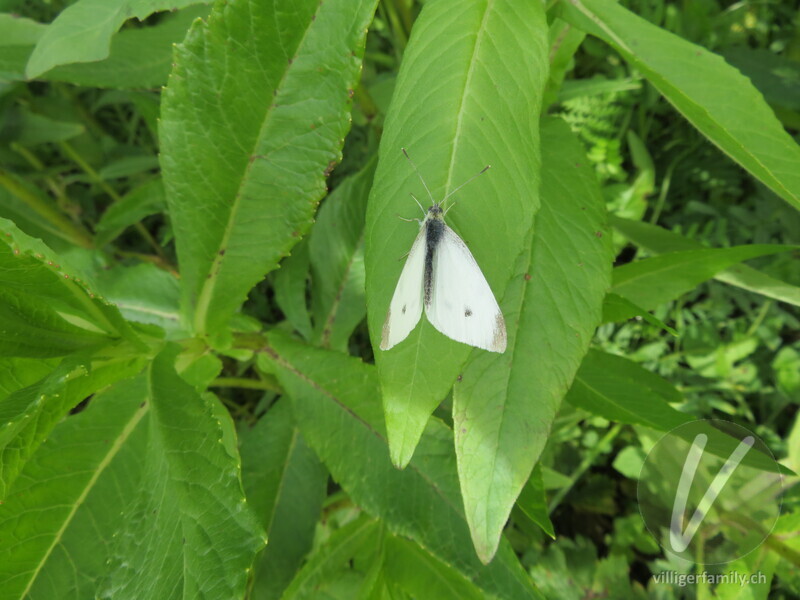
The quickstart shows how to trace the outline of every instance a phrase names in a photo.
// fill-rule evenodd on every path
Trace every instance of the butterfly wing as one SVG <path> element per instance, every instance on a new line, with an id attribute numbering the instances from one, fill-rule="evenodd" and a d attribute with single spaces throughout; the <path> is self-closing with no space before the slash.
<path id="1" fill-rule="evenodd" d="M 425 307 L 427 318 L 439 331 L 454 340 L 487 350 L 502 353 L 506 350 L 507 338 L 503 316 L 489 285 L 467 246 L 453 230 L 444 225 L 442 237 L 436 247 L 433 262 L 430 301 Z"/>
<path id="2" fill-rule="evenodd" d="M 409 253 L 394 292 L 382 331 L 381 350 L 388 350 L 405 339 L 418 322 L 422 312 L 423 282 L 425 254 L 425 229 L 422 228 L 416 238 Z"/>

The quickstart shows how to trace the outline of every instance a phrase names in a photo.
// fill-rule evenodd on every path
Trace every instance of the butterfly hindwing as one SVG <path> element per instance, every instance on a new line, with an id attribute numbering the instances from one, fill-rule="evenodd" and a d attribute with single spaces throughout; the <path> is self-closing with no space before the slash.
<path id="1" fill-rule="evenodd" d="M 425 298 L 425 309 L 428 320 L 442 333 L 454 340 L 495 352 L 505 352 L 507 339 L 503 316 L 490 287 L 473 256 L 466 245 L 454 231 L 442 223 L 443 227 L 441 238 L 435 246 L 431 271 L 430 298 Z"/>

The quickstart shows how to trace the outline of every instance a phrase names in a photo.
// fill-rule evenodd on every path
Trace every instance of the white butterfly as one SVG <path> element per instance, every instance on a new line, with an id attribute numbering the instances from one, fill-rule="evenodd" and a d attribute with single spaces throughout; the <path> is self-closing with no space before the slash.
<path id="1" fill-rule="evenodd" d="M 429 322 L 439 331 L 454 340 L 490 351 L 502 353 L 506 350 L 507 338 L 503 315 L 485 278 L 474 258 L 464 242 L 444 221 L 445 210 L 441 207 L 445 200 L 473 179 L 476 175 L 449 194 L 439 203 L 433 202 L 420 226 L 420 230 L 412 246 L 394 292 L 383 328 L 380 349 L 387 350 L 404 340 L 417 324 L 424 308 Z M 420 175 L 423 185 L 430 196 L 430 191 Z M 411 161 L 404 148 L 403 153 Z M 488 166 L 477 175 L 486 171 Z"/>

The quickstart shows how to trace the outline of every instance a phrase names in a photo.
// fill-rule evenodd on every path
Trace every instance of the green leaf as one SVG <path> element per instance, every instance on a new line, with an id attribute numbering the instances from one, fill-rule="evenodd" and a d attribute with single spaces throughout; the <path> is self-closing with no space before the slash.
<path id="1" fill-rule="evenodd" d="M 558 4 L 563 19 L 610 44 L 634 67 L 638 70 L 700 131 L 722 150 L 794 207 L 800 209 L 800 147 L 783 128 L 759 92 L 748 79 L 718 56 L 652 24 L 611 0 L 569 0 Z"/>
<path id="2" fill-rule="evenodd" d="M 294 423 L 289 399 L 280 399 L 253 428 L 243 433 L 241 447 L 243 485 L 249 502 L 267 532 L 269 544 L 257 560 L 254 570 L 253 596 L 262 599 L 280 598 L 310 550 L 326 493 L 328 473 L 315 454 L 308 446 Z"/>
<path id="3" fill-rule="evenodd" d="M 142 358 L 121 358 L 105 356 L 78 356 L 66 357 L 53 371 L 35 383 L 14 392 L 0 402 L 0 486 L 0 501 L 4 498 L 25 463 L 62 418 L 79 403 L 96 392 L 119 380 L 129 377 L 140 371 L 143 365 Z"/>
<path id="4" fill-rule="evenodd" d="M 800 288 L 770 276 L 746 265 L 740 264 L 715 273 L 714 279 L 771 298 L 800 307 Z M 612 217 L 611 222 L 613 226 L 635 244 L 655 254 L 704 248 L 701 243 L 654 225 L 642 222 Z"/>
<path id="5" fill-rule="evenodd" d="M 603 304 L 603 313 L 602 320 L 604 323 L 611 322 L 619 322 L 627 320 L 634 317 L 640 317 L 649 323 L 668 332 L 674 336 L 678 336 L 678 332 L 673 328 L 667 325 L 650 313 L 635 304 L 626 298 L 614 293 L 608 293 L 605 298 Z"/>
<path id="6" fill-rule="evenodd" d="M 172 65 L 173 45 L 183 40 L 192 22 L 198 18 L 205 17 L 210 10 L 207 6 L 192 6 L 165 16 L 155 25 L 125 29 L 113 36 L 107 58 L 94 62 L 82 62 L 57 66 L 38 78 L 50 81 L 61 81 L 89 87 L 130 89 L 156 89 L 166 84 Z"/>
<path id="7" fill-rule="evenodd" d="M 179 310 L 180 290 L 178 278 L 152 264 L 142 263 L 130 267 L 121 265 L 98 272 L 95 277 L 97 289 L 118 308 L 121 314 L 129 321 L 160 326 L 165 331 L 170 339 L 186 337 L 186 332 L 180 328 L 180 315 Z"/>
<path id="8" fill-rule="evenodd" d="M 95 228 L 96 235 L 95 242 L 97 246 L 104 246 L 112 241 L 123 232 L 126 228 L 136 224 L 146 217 L 165 210 L 166 206 L 165 194 L 162 181 L 158 179 L 153 179 L 142 185 L 133 189 L 120 200 L 105 210 Z"/>
<path id="9" fill-rule="evenodd" d="M 8 357 L 0 358 L 0 401 L 20 389 L 32 385 L 43 378 L 55 369 L 59 363 L 60 359 L 35 359 Z"/>
<path id="10" fill-rule="evenodd" d="M 339 160 L 342 143 L 349 126 L 349 93 L 358 81 L 366 31 L 377 0 L 304 0 L 290 3 L 254 0 L 234 0 L 217 5 L 206 23 L 196 22 L 183 44 L 177 47 L 174 67 L 163 100 L 161 127 L 161 162 L 181 268 L 185 317 L 197 334 L 220 332 L 243 302 L 249 289 L 270 272 L 310 226 L 316 204 L 325 193 L 325 172 Z"/>
<path id="11" fill-rule="evenodd" d="M 171 344 L 153 360 L 147 379 L 150 413 L 147 453 L 144 458 L 143 477 L 137 496 L 124 506 L 118 518 L 120 527 L 108 578 L 100 596 L 117 599 L 134 598 L 237 598 L 244 594 L 248 571 L 256 552 L 264 546 L 264 534 L 250 507 L 246 504 L 239 477 L 239 463 L 225 439 L 226 426 L 221 423 L 211 395 L 200 395 L 175 372 L 174 363 L 179 347 Z"/>
<path id="12" fill-rule="evenodd" d="M 387 579 L 397 587 L 403 589 L 413 598 L 434 598 L 438 600 L 479 600 L 487 598 L 475 585 L 460 573 L 413 542 L 397 536 L 387 536 L 384 549 L 385 557 L 384 567 Z"/>
<path id="13" fill-rule="evenodd" d="M 155 12 L 162 10 L 172 10 L 199 3 L 201 0 L 79 0 L 63 10 L 49 26 L 39 40 L 26 66 L 26 76 L 30 79 L 36 78 L 57 66 L 71 63 L 99 61 L 109 56 L 112 37 L 124 22 L 132 17 L 142 20 Z"/>
<path id="14" fill-rule="evenodd" d="M 548 81 L 543 100 L 543 106 L 547 107 L 556 102 L 568 71 L 574 68 L 574 56 L 585 38 L 586 33 L 559 19 L 555 18 L 549 26 L 549 59 L 550 65 Z"/>
<path id="15" fill-rule="evenodd" d="M 679 403 L 683 401 L 682 395 L 668 382 L 660 376 L 647 370 L 629 359 L 592 349 L 584 359 L 566 398 L 569 403 L 610 420 L 630 424 L 644 425 L 663 431 L 667 431 L 681 424 L 693 420 L 690 416 L 673 409 L 668 403 Z"/>
<path id="16" fill-rule="evenodd" d="M 542 475 L 541 465 L 537 464 L 532 473 L 528 481 L 523 488 L 517 501 L 517 504 L 524 514 L 540 527 L 546 534 L 555 539 L 556 537 L 553 525 L 549 518 L 548 507 Z"/>
<path id="17" fill-rule="evenodd" d="M 372 547 L 380 530 L 380 522 L 362 516 L 333 533 L 328 541 L 319 551 L 315 552 L 303 568 L 296 576 L 282 597 L 285 600 L 316 600 L 325 596 L 331 586 L 335 589 L 339 581 L 337 577 L 346 565 L 366 547 Z"/>
<path id="18" fill-rule="evenodd" d="M 24 80 L 24 70 L 29 56 L 34 46 L 47 29 L 46 25 L 38 23 L 30 19 L 11 14 L 0 13 L 0 82 Z"/>
<path id="19" fill-rule="evenodd" d="M 314 317 L 314 341 L 321 346 L 344 350 L 353 331 L 366 315 L 364 280 L 364 224 L 368 196 L 372 185 L 376 162 L 372 160 L 362 171 L 342 182 L 326 200 L 319 211 L 315 225 L 309 237 L 309 253 L 312 282 L 312 309 Z"/>
<path id="20" fill-rule="evenodd" d="M 403 343 L 388 351 L 377 351 L 392 294 L 403 266 L 401 259 L 410 249 L 418 228 L 397 219 L 419 214 L 408 193 L 412 192 L 425 201 L 426 195 L 411 164 L 399 150 L 406 146 L 436 200 L 440 200 L 490 163 L 492 169 L 465 188 L 453 210 L 447 214 L 448 223 L 469 246 L 506 314 L 503 292 L 514 273 L 515 259 L 523 250 L 539 203 L 539 110 L 547 73 L 547 31 L 542 4 L 525 0 L 460 2 L 441 0 L 425 3 L 405 52 L 381 144 L 381 154 L 369 203 L 365 236 L 368 319 L 379 372 L 392 461 L 401 468 L 408 463 L 431 413 L 447 394 L 473 349 L 444 337 L 423 318 Z M 508 329 L 515 326 L 513 319 L 505 318 Z"/>
<path id="21" fill-rule="evenodd" d="M 547 149 L 542 166 L 541 208 L 535 219 L 532 247 L 517 260 L 516 274 L 505 293 L 503 304 L 506 323 L 518 323 L 518 329 L 509 328 L 508 348 L 504 354 L 476 352 L 453 390 L 453 415 L 460 483 L 473 541 L 481 559 L 487 563 L 493 555 L 510 512 L 545 445 L 552 422 L 601 318 L 602 300 L 609 287 L 613 254 L 602 194 L 582 147 L 562 120 L 547 119 L 542 122 L 542 146 Z"/>
<path id="22" fill-rule="evenodd" d="M 137 492 L 141 474 L 141 456 L 147 452 L 146 418 L 149 408 L 145 403 L 146 389 L 143 378 L 123 381 L 93 398 L 86 409 L 59 424 L 26 465 L 20 477 L 16 481 L 0 512 L 0 580 L 5 598 L 78 600 L 95 596 L 107 565 L 107 554 L 101 550 L 112 546 L 114 533 L 120 526 L 119 511 Z"/>
<path id="23" fill-rule="evenodd" d="M 765 245 L 745 245 L 726 248 L 707 248 L 674 252 L 625 264 L 614 269 L 612 291 L 647 310 L 677 298 L 721 271 L 745 260 L 776 253 L 797 250 L 797 246 Z"/>
<path id="24" fill-rule="evenodd" d="M 9 355 L 30 356 L 52 356 L 63 355 L 82 348 L 98 346 L 118 338 L 125 338 L 141 350 L 146 349 L 121 316 L 118 310 L 108 302 L 97 297 L 97 293 L 81 279 L 84 275 L 71 266 L 58 264 L 63 261 L 39 240 L 29 237 L 9 221 L 0 218 L 0 315 L 8 336 L 0 345 L 0 351 Z"/>
<path id="25" fill-rule="evenodd" d="M 0 290 L 0 349 L 0 356 L 33 357 L 53 357 L 62 356 L 81 350 L 103 346 L 111 341 L 101 330 L 90 330 L 73 324 L 65 319 L 45 301 L 26 293 L 16 293 L 2 286 Z M 0 247 L 0 269 L 8 268 L 7 254 L 2 251 L 8 247 Z"/>
<path id="26" fill-rule="evenodd" d="M 304 437 L 329 469 L 333 477 L 360 507 L 373 516 L 382 518 L 393 532 L 409 537 L 468 578 L 486 594 L 506 598 L 540 598 L 538 594 L 507 543 L 503 543 L 495 559 L 487 566 L 482 565 L 473 550 L 458 488 L 452 433 L 438 421 L 431 421 L 414 457 L 406 469 L 398 470 L 391 463 L 386 442 L 383 417 L 378 403 L 379 385 L 375 368 L 345 354 L 307 346 L 274 329 L 269 335 L 266 353 L 259 358 L 261 367 L 273 371 L 292 400 L 295 417 Z"/>
<path id="27" fill-rule="evenodd" d="M 84 133 L 85 128 L 79 123 L 58 120 L 21 108 L 18 112 L 12 112 L 11 118 L 14 122 L 13 140 L 24 146 L 32 146 L 44 143 L 68 140 Z"/>

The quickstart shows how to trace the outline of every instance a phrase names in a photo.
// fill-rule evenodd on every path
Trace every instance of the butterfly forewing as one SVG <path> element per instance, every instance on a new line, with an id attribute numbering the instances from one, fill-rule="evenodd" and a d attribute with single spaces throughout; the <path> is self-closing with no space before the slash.
<path id="1" fill-rule="evenodd" d="M 425 307 L 427 318 L 440 332 L 457 341 L 495 352 L 504 352 L 506 348 L 506 331 L 503 316 L 489 285 L 467 246 L 453 230 L 443 224 L 443 233 L 434 250 L 430 287 L 430 300 L 426 299 Z M 405 275 L 404 269 L 398 291 Z"/>
<path id="2" fill-rule="evenodd" d="M 416 238 L 409 253 L 394 292 L 387 317 L 382 330 L 381 349 L 387 350 L 404 340 L 417 323 L 422 313 L 423 295 L 423 282 L 425 255 L 425 229 L 422 228 Z"/>

